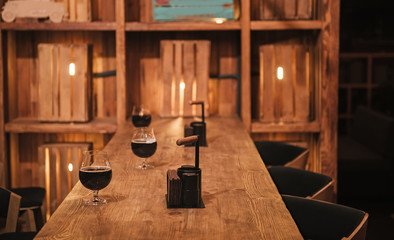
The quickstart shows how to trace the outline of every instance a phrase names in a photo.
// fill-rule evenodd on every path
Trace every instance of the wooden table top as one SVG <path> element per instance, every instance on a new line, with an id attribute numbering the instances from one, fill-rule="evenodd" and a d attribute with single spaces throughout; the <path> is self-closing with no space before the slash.
<path id="1" fill-rule="evenodd" d="M 166 173 L 168 169 L 176 169 L 182 165 L 194 163 L 194 147 L 176 146 L 176 140 L 183 137 L 183 126 L 192 119 L 172 118 L 154 118 L 151 125 L 155 130 L 158 146 L 156 153 L 147 161 L 156 167 L 149 170 L 136 170 L 135 167 L 142 161 L 131 152 L 130 141 L 133 128 L 131 122 L 119 127 L 117 132 L 105 148 L 109 154 L 113 173 L 112 182 L 98 194 L 108 200 L 108 204 L 101 206 L 84 206 L 83 201 L 91 197 L 91 193 L 78 182 L 63 202 L 37 235 L 36 239 L 231 239 L 303 239 L 298 229 L 280 196 L 250 137 L 238 117 L 211 117 L 206 120 L 208 147 L 200 147 L 200 167 L 202 171 L 202 198 L 206 208 L 198 209 L 167 209 L 165 195 L 167 190 Z"/>

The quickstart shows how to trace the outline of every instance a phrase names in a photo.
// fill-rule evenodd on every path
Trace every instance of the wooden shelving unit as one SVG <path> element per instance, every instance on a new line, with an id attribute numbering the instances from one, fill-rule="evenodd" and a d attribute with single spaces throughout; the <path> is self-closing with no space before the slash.
<path id="1" fill-rule="evenodd" d="M 19 134 L 21 139 L 27 133 L 48 132 L 62 134 L 74 132 L 90 134 L 101 133 L 110 134 L 116 131 L 116 126 L 125 122 L 131 111 L 131 105 L 141 103 L 144 94 L 141 90 L 142 75 L 141 62 L 156 59 L 160 56 L 160 40 L 195 39 L 211 40 L 211 50 L 210 75 L 215 76 L 228 75 L 239 76 L 240 81 L 234 78 L 210 79 L 210 114 L 215 115 L 228 115 L 239 114 L 245 126 L 254 139 L 303 141 L 307 139 L 312 150 L 310 169 L 336 177 L 336 136 L 339 40 L 339 0 L 315 0 L 315 13 L 311 20 L 258 20 L 251 13 L 258 1 L 240 0 L 240 19 L 219 24 L 212 22 L 153 22 L 146 15 L 152 0 L 113 0 L 105 1 L 91 0 L 95 5 L 99 7 L 92 22 L 82 23 L 65 22 L 58 24 L 48 22 L 32 23 L 0 23 L 1 34 L 0 83 L 2 87 L 0 99 L 6 100 L 0 103 L 0 150 L 0 162 L 6 165 L 13 161 L 19 150 L 15 147 Z M 31 87 L 36 87 L 35 71 L 36 45 L 41 42 L 58 43 L 88 43 L 93 45 L 93 72 L 102 72 L 116 69 L 116 77 L 93 79 L 95 92 L 93 121 L 87 123 L 73 124 L 40 123 L 34 120 L 37 113 L 35 102 L 37 95 L 31 93 Z M 255 118 L 255 89 L 253 75 L 257 65 L 258 47 L 265 40 L 280 42 L 289 37 L 296 36 L 310 41 L 313 57 L 311 64 L 313 70 L 310 78 L 314 83 L 311 93 L 311 117 L 308 123 L 281 124 L 264 124 Z M 6 158 L 5 151 L 10 151 L 11 160 Z M 17 174 L 19 170 L 13 170 L 10 175 Z M 12 135 L 10 142 L 5 133 Z"/>

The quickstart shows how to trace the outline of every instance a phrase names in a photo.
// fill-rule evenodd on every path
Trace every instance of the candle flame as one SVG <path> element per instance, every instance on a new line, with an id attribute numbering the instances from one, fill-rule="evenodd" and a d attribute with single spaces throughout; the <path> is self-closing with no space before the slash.
<path id="1" fill-rule="evenodd" d="M 283 67 L 278 67 L 277 70 L 277 78 L 278 80 L 282 80 L 284 76 L 284 74 Z"/>
<path id="2" fill-rule="evenodd" d="M 68 169 L 71 173 L 73 171 L 73 167 L 72 163 L 69 163 L 68 165 Z"/>
<path id="3" fill-rule="evenodd" d="M 70 63 L 69 66 L 69 75 L 71 76 L 75 76 L 75 63 Z"/>

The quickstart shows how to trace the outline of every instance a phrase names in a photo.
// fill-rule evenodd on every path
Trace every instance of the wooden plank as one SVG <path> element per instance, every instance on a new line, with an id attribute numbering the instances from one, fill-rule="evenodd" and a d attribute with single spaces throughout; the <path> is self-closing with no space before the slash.
<path id="1" fill-rule="evenodd" d="M 88 68 L 89 63 L 88 52 L 88 45 L 73 45 L 71 46 L 73 54 L 73 61 L 75 65 L 75 75 L 73 78 L 73 88 L 72 97 L 73 101 L 72 110 L 72 115 L 73 113 L 72 120 L 75 121 L 85 121 L 89 119 L 89 101 L 88 103 L 90 86 L 89 81 L 89 76 L 86 71 Z"/>
<path id="2" fill-rule="evenodd" d="M 321 126 L 319 122 L 313 121 L 314 122 L 304 123 L 292 123 L 286 124 L 274 123 L 268 124 L 264 122 L 253 122 L 252 125 L 252 132 L 255 133 L 267 133 L 265 132 L 274 133 L 304 133 L 302 132 L 311 133 L 319 133 L 321 129 Z M 278 140 L 276 139 L 271 139 L 274 140 Z"/>
<path id="3" fill-rule="evenodd" d="M 297 0 L 297 18 L 300 19 L 311 19 L 312 17 L 312 0 Z"/>
<path id="4" fill-rule="evenodd" d="M 280 61 L 277 66 L 282 66 L 284 75 L 283 80 L 279 80 L 282 87 L 281 100 L 280 100 L 282 104 L 281 109 L 281 118 L 283 122 L 292 122 L 294 119 L 294 104 L 293 81 L 293 53 L 291 45 L 285 45 L 281 46 L 277 46 L 277 48 L 280 48 L 279 54 L 281 54 Z"/>
<path id="5" fill-rule="evenodd" d="M 38 44 L 39 68 L 39 73 L 40 77 L 39 90 L 39 113 L 38 120 L 45 120 L 52 119 L 54 110 L 53 104 L 58 104 L 58 99 L 53 97 L 53 82 L 56 82 L 56 88 L 57 86 L 57 79 L 55 75 L 57 64 L 53 61 L 53 57 L 57 55 L 57 51 L 54 51 L 53 47 L 42 44 Z M 51 65 L 48 67 L 48 63 Z"/>
<path id="6" fill-rule="evenodd" d="M 80 22 L 84 22 L 91 21 L 91 0 L 75 0 L 76 1 L 76 20 Z M 71 1 L 75 1 L 73 0 L 71 0 Z"/>
<path id="7" fill-rule="evenodd" d="M 339 16 L 340 0 L 334 0 L 330 1 L 326 0 L 322 1 L 323 6 L 326 6 L 322 14 L 324 23 L 321 42 L 322 44 L 320 52 L 322 53 L 321 58 L 321 71 L 321 96 L 320 94 L 321 104 L 320 115 L 321 125 L 322 129 L 319 137 L 320 147 L 321 167 L 322 173 L 330 176 L 334 179 L 337 179 L 337 140 L 338 88 L 338 79 L 339 39 Z"/>
<path id="8" fill-rule="evenodd" d="M 241 48 L 241 85 L 241 115 L 244 125 L 248 131 L 250 131 L 251 119 L 251 78 L 250 74 L 251 70 L 251 53 L 250 44 L 251 40 L 250 23 L 250 1 L 242 1 L 241 10 Z"/>
<path id="9" fill-rule="evenodd" d="M 209 74 L 210 60 L 210 41 L 196 41 L 196 50 L 195 54 L 196 58 L 195 69 L 195 77 L 197 88 L 196 98 L 192 100 L 199 100 L 204 101 L 205 105 L 204 106 L 205 115 L 209 117 L 209 112 L 208 89 Z M 196 110 L 198 111 L 193 112 L 193 115 L 200 115 L 200 110 Z"/>
<path id="10" fill-rule="evenodd" d="M 116 133 L 117 126 L 115 118 L 97 118 L 87 123 L 43 123 L 34 118 L 18 118 L 9 122 L 5 126 L 5 132 L 24 133 L 28 132 L 37 133 L 57 133 L 61 132 L 68 133 Z"/>
<path id="11" fill-rule="evenodd" d="M 152 22 L 153 20 L 153 12 L 152 1 L 150 0 L 140 0 L 140 22 Z"/>
<path id="12" fill-rule="evenodd" d="M 236 114 L 237 108 L 238 83 L 236 79 L 228 78 L 227 79 L 221 78 L 219 81 L 219 110 L 218 114 L 222 116 L 227 115 L 231 115 Z M 239 67 L 237 57 L 238 53 L 235 52 L 234 45 L 230 36 L 226 34 L 222 34 L 224 35 L 219 45 L 219 75 L 236 75 Z"/>
<path id="13" fill-rule="evenodd" d="M 262 97 L 260 99 L 260 121 L 269 123 L 275 121 L 275 110 L 277 95 L 276 83 L 274 71 L 275 62 L 274 49 L 274 45 L 264 45 L 260 47 L 260 53 L 262 53 L 260 56 L 260 93 Z"/>
<path id="14" fill-rule="evenodd" d="M 132 154 L 121 154 L 130 145 L 129 140 L 133 127 L 131 122 L 126 122 L 103 150 L 109 153 L 113 175 L 111 183 L 99 193 L 110 202 L 104 207 L 100 207 L 100 218 L 95 212 L 98 208 L 88 208 L 83 205 L 83 200 L 91 197 L 90 191 L 78 183 L 38 234 L 37 239 L 53 238 L 60 239 L 69 237 L 69 229 L 73 229 L 73 237 L 77 239 L 99 238 L 114 239 L 137 239 L 143 236 L 147 239 L 160 239 L 167 235 L 172 239 L 303 239 L 297 227 L 282 200 L 250 137 L 238 117 L 211 117 L 206 120 L 211 129 L 207 133 L 209 148 L 200 148 L 200 166 L 202 170 L 202 197 L 205 205 L 205 209 L 168 209 L 165 202 L 166 184 L 166 170 L 175 168 L 183 164 L 191 164 L 194 160 L 194 149 L 174 146 L 177 136 L 183 136 L 183 125 L 190 119 L 176 118 L 154 118 L 151 124 L 156 131 L 157 139 L 161 139 L 157 152 L 149 160 L 155 167 L 154 172 L 136 170 L 135 166 L 141 159 Z M 86 223 L 90 226 L 91 231 L 86 231 Z M 149 220 L 149 227 L 145 227 L 147 222 L 140 219 Z M 222 167 L 223 171 L 215 171 Z"/>
<path id="15" fill-rule="evenodd" d="M 49 180 L 49 184 L 47 181 L 45 185 L 50 187 L 45 190 L 49 191 L 50 195 L 49 193 L 50 198 L 46 200 L 50 203 L 49 204 L 50 213 L 52 213 L 56 210 L 57 206 L 57 184 L 58 179 L 56 177 L 56 165 L 57 153 L 58 149 L 54 148 L 49 148 L 49 166 L 45 166 L 48 171 L 45 172 L 50 176 L 45 180 Z"/>
<path id="16" fill-rule="evenodd" d="M 296 0 L 284 0 L 283 3 L 283 18 L 286 19 L 295 19 L 296 15 L 296 10 L 297 8 L 296 3 L 297 5 Z"/>
<path id="17" fill-rule="evenodd" d="M 309 62 L 309 55 L 306 50 L 304 46 L 297 45 L 295 48 L 295 55 L 296 73 L 295 78 L 296 82 L 295 91 L 295 121 L 300 122 L 308 122 L 309 118 L 310 101 L 309 78 L 309 68 L 307 67 Z"/>
<path id="18" fill-rule="evenodd" d="M 6 149 L 5 128 L 5 117 L 4 119 L 5 114 L 4 109 L 5 109 L 4 96 L 5 91 L 4 86 L 4 66 L 3 57 L 1 57 L 0 60 L 0 187 L 1 187 L 5 188 L 6 184 L 8 184 L 6 180 L 8 178 L 8 174 L 6 170 L 8 167 L 6 156 Z M 0 56 L 3 56 L 3 35 L 1 31 L 0 32 Z"/>
<path id="19" fill-rule="evenodd" d="M 150 108 L 151 113 L 160 113 L 160 103 L 163 99 L 162 95 L 162 81 L 160 81 L 160 72 L 161 74 L 160 60 L 156 58 L 143 58 L 140 63 L 141 69 L 140 82 L 141 80 L 141 101 L 149 110 Z"/>
<path id="20" fill-rule="evenodd" d="M 59 96 L 60 101 L 59 102 L 59 121 L 70 121 L 72 118 L 72 101 L 73 83 L 74 81 L 72 77 L 70 79 L 69 70 L 69 66 L 71 59 L 71 54 L 69 46 L 61 45 L 57 46 L 59 52 L 58 59 L 54 61 L 59 64 L 59 89 L 61 89 Z"/>
<path id="21" fill-rule="evenodd" d="M 184 82 L 184 67 L 183 62 L 185 53 L 184 52 L 184 46 L 182 41 L 172 41 L 173 49 L 172 55 L 173 53 L 172 60 L 173 58 L 171 69 L 172 67 L 172 74 L 171 97 L 171 115 L 174 116 L 179 116 L 181 109 L 181 105 L 180 107 L 181 102 L 180 95 L 180 86 L 181 82 Z M 163 94 L 168 94 L 168 92 L 163 92 Z M 162 104 L 166 104 L 165 102 Z M 183 108 L 182 111 L 183 113 Z"/>
<path id="22" fill-rule="evenodd" d="M 276 19 L 277 12 L 278 8 L 276 6 L 278 0 L 261 0 L 262 2 L 261 7 L 262 5 L 262 12 L 260 13 L 262 17 L 261 19 L 263 20 L 267 20 Z"/>
<path id="23" fill-rule="evenodd" d="M 18 134 L 14 133 L 10 133 L 10 169 L 11 183 L 11 187 L 13 188 L 20 187 L 20 180 L 19 176 L 20 170 L 19 148 L 19 138 Z"/>
<path id="24" fill-rule="evenodd" d="M 117 99 L 116 103 L 117 105 L 116 109 L 117 117 L 117 123 L 120 124 L 126 122 L 126 78 L 126 69 L 125 65 L 126 61 L 126 54 L 125 19 L 125 1 L 116 1 L 116 24 L 117 22 L 116 29 L 116 95 Z"/>
<path id="25" fill-rule="evenodd" d="M 192 106 L 188 104 L 193 98 L 193 83 L 195 75 L 195 63 L 196 65 L 195 59 L 196 61 L 195 54 L 195 43 L 186 41 L 183 44 L 183 61 L 182 65 L 183 69 L 183 78 L 185 86 L 184 92 L 183 107 L 183 116 L 192 116 Z"/>
<path id="26" fill-rule="evenodd" d="M 172 87 L 173 77 L 173 65 L 174 61 L 173 57 L 174 45 L 169 41 L 161 41 L 161 56 L 162 82 L 162 90 L 163 88 L 162 101 L 160 102 L 161 108 L 160 116 L 164 117 L 168 117 L 172 115 L 171 111 L 173 102 L 172 97 L 172 91 L 173 85 Z"/>

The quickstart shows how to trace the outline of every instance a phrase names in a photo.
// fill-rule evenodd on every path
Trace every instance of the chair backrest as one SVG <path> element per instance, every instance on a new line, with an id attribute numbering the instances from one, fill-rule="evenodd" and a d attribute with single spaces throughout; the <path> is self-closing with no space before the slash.
<path id="1" fill-rule="evenodd" d="M 0 187 L 0 217 L 2 217 L 6 218 L 6 224 L 4 229 L 3 232 L 15 232 L 17 224 L 19 213 L 21 197 L 18 195 L 5 189 Z"/>
<path id="2" fill-rule="evenodd" d="M 322 200 L 328 201 L 332 201 L 333 197 L 333 184 L 334 180 L 330 177 L 325 175 L 304 170 L 289 167 L 281 166 L 271 166 L 268 170 L 280 194 L 283 194 Z"/>
<path id="3" fill-rule="evenodd" d="M 204 40 L 163 40 L 160 42 L 161 46 L 160 63 L 161 61 L 162 96 L 160 116 L 165 117 L 192 116 L 196 115 L 199 116 L 201 112 L 196 112 L 195 106 L 190 106 L 188 102 L 197 100 L 205 102 L 206 107 L 205 111 L 208 115 L 208 89 L 209 71 L 210 49 L 210 41 Z"/>
<path id="4" fill-rule="evenodd" d="M 309 150 L 306 148 L 282 142 L 268 141 L 259 141 L 255 143 L 256 147 L 262 159 L 267 166 L 285 166 L 302 169 L 306 169 L 305 168 L 309 154 Z"/>
<path id="5" fill-rule="evenodd" d="M 282 198 L 285 203 L 287 208 L 292 216 L 304 239 L 318 239 L 323 240 L 346 239 L 361 240 L 365 239 L 366 227 L 367 225 L 368 213 L 342 205 L 321 201 L 299 197 L 286 195 L 282 195 Z"/>

